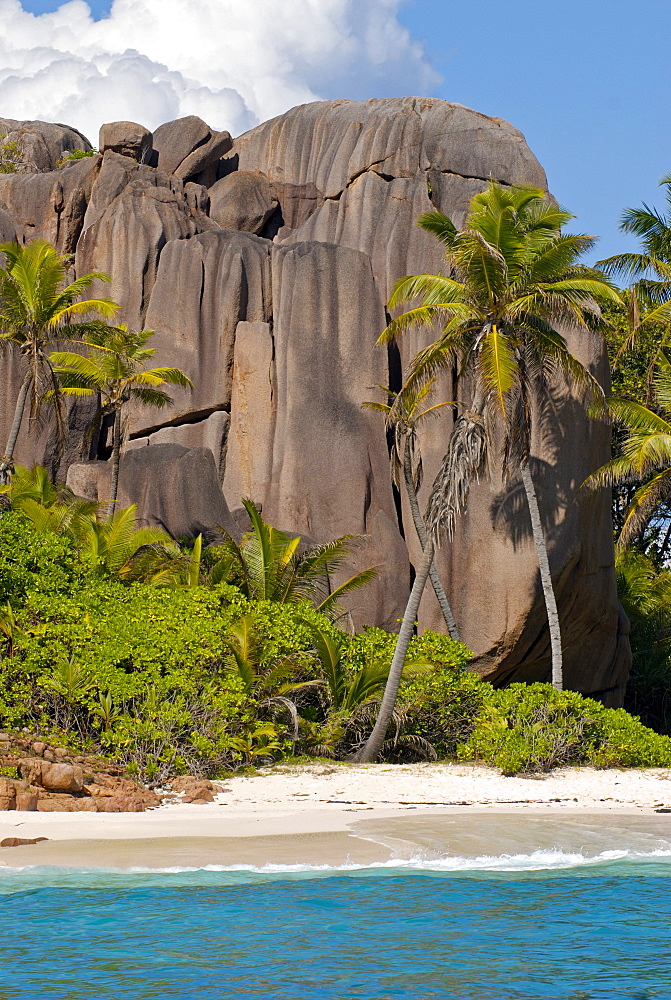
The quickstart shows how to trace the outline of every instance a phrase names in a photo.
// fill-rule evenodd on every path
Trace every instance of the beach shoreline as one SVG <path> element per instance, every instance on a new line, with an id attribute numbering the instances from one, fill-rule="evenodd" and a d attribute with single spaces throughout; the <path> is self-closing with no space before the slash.
<path id="1" fill-rule="evenodd" d="M 47 837 L 46 842 L 0 849 L 0 867 L 30 865 L 99 865 L 111 867 L 231 864 L 355 864 L 384 863 L 392 857 L 407 858 L 421 853 L 474 855 L 551 849 L 578 850 L 588 841 L 592 849 L 637 849 L 652 842 L 671 843 L 671 794 L 671 770 L 623 770 L 565 769 L 538 776 L 507 777 L 492 769 L 462 764 L 366 765 L 317 764 L 301 766 L 278 766 L 252 775 L 231 777 L 213 804 L 195 805 L 176 803 L 142 813 L 72 813 L 0 812 L 0 839 Z"/>

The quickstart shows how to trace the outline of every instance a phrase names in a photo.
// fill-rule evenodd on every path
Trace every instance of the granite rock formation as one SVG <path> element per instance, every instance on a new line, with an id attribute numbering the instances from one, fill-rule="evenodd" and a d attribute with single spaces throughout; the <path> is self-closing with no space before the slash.
<path id="1" fill-rule="evenodd" d="M 0 733 L 0 767 L 19 776 L 0 775 L 0 811 L 9 810 L 39 812 L 143 812 L 166 803 L 206 804 L 214 801 L 216 795 L 227 790 L 223 784 L 193 775 L 184 775 L 174 778 L 160 791 L 143 784 L 127 773 L 123 767 L 97 756 L 74 754 L 62 747 L 53 746 L 36 736 Z M 19 838 L 5 838 L 0 844 L 2 848 L 37 842 L 46 838 L 23 840 Z"/>
<path id="2" fill-rule="evenodd" d="M 16 168 L 19 173 L 47 172 L 55 169 L 60 159 L 75 151 L 86 152 L 92 148 L 88 140 L 74 128 L 68 126 L 38 121 L 31 121 L 0 118 L 0 146 L 9 146 L 16 150 L 19 160 Z"/>
<path id="3" fill-rule="evenodd" d="M 243 494 L 251 496 L 271 523 L 321 542 L 347 532 L 362 535 L 349 568 L 380 565 L 377 581 L 351 598 L 353 622 L 393 627 L 403 608 L 419 551 L 405 503 L 392 489 L 384 428 L 379 416 L 360 407 L 380 383 L 398 388 L 404 367 L 430 335 L 416 331 L 389 352 L 375 346 L 393 282 L 402 275 L 441 268 L 439 244 L 414 224 L 419 213 L 437 206 L 460 225 L 472 196 L 492 178 L 502 183 L 546 186 L 545 174 L 518 131 L 507 123 L 441 100 L 408 98 L 364 102 L 332 101 L 298 107 L 234 140 L 194 116 L 165 124 L 153 132 L 150 164 L 137 162 L 128 122 L 105 125 L 106 152 L 45 174 L 0 176 L 0 229 L 23 240 L 42 234 L 76 256 L 74 271 L 107 270 L 125 322 L 154 330 L 157 360 L 183 368 L 194 381 L 194 392 L 175 391 L 173 404 L 164 411 L 132 411 L 121 489 L 124 500 L 139 502 L 143 517 L 180 534 L 229 526 Z M 619 704 L 631 657 L 616 597 L 608 496 L 577 494 L 582 479 L 609 456 L 608 432 L 589 419 L 568 386 L 557 383 L 542 404 L 534 460 L 564 629 L 566 684 Z M 475 668 L 492 680 L 548 678 L 549 645 L 535 555 L 520 489 L 495 483 L 477 486 L 453 542 L 442 547 L 437 559 L 464 642 L 475 651 Z M 73 442 L 60 472 L 84 494 L 104 497 L 108 478 L 105 437 L 87 453 L 82 430 L 88 411 L 73 408 Z M 450 414 L 421 430 L 426 492 L 444 454 L 451 420 Z M 608 376 L 604 346 L 597 336 L 566 331 L 573 350 L 603 382 Z M 28 438 L 25 428 L 16 451 L 19 461 L 53 461 L 48 436 Z M 5 434 L 18 379 L 11 358 L 4 369 L 0 432 Z M 442 628 L 433 593 L 426 592 L 419 624 Z M 439 388 L 442 399 L 454 399 L 460 388 L 446 378 Z"/>

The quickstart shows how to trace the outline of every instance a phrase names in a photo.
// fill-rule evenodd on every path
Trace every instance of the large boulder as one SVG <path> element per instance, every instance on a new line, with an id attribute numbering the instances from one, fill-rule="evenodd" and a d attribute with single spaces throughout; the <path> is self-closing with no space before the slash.
<path id="1" fill-rule="evenodd" d="M 149 162 L 152 146 L 152 134 L 150 130 L 137 123 L 125 121 L 104 124 L 101 128 L 99 138 L 99 151 L 103 153 L 108 150 L 133 159 L 141 163 Z"/>
<path id="2" fill-rule="evenodd" d="M 0 147 L 9 147 L 13 160 L 16 156 L 15 170 L 20 173 L 48 172 L 54 170 L 61 159 L 74 151 L 86 152 L 91 150 L 91 145 L 85 137 L 73 127 L 40 121 L 18 120 L 0 117 Z"/>
<path id="3" fill-rule="evenodd" d="M 213 131 L 199 116 L 188 116 L 160 126 L 154 133 L 153 144 L 158 157 L 157 164 L 160 169 L 186 180 L 203 172 L 209 166 L 231 150 L 232 144 L 230 133 Z"/>
<path id="4" fill-rule="evenodd" d="M 235 171 L 217 181 L 209 190 L 209 216 L 224 229 L 247 231 L 259 235 L 278 207 L 278 199 L 266 176 L 258 171 Z"/>
<path id="5" fill-rule="evenodd" d="M 261 170 L 277 192 L 284 225 L 275 237 L 283 246 L 317 239 L 357 249 L 370 258 L 380 300 L 386 303 L 395 280 L 408 273 L 437 272 L 442 265 L 439 243 L 415 225 L 418 214 L 437 207 L 460 225 L 472 195 L 486 187 L 489 178 L 508 184 L 527 184 L 546 189 L 545 174 L 518 131 L 506 122 L 439 100 L 407 98 L 364 102 L 332 101 L 299 107 L 239 137 L 222 169 Z M 567 684 L 617 702 L 629 667 L 628 643 L 622 631 L 615 589 L 608 495 L 576 496 L 577 488 L 589 472 L 609 457 L 607 430 L 590 420 L 570 388 L 557 384 L 534 444 L 534 457 L 560 609 L 565 622 L 564 647 Z M 459 521 L 454 541 L 444 545 L 436 558 L 464 640 L 476 654 L 475 668 L 490 679 L 548 679 L 550 667 L 549 642 L 535 553 L 527 526 L 528 516 L 518 492 L 484 484 L 474 487 L 467 515 Z M 452 422 L 449 413 L 441 420 L 425 424 L 419 435 L 426 475 L 420 498 L 423 506 L 444 454 Z M 569 332 L 570 346 L 605 384 L 608 369 L 602 338 Z M 401 378 L 411 358 L 429 341 L 427 331 L 410 331 L 398 346 L 396 379 Z M 420 612 L 421 627 L 443 628 L 433 592 L 427 591 Z M 420 553 L 406 501 L 402 497 L 402 525 L 412 561 L 416 566 Z M 455 399 L 456 388 L 446 376 L 439 383 L 437 399 Z"/>
<path id="6" fill-rule="evenodd" d="M 139 519 L 145 523 L 162 528 L 176 538 L 194 537 L 201 533 L 210 541 L 218 537 L 220 528 L 237 538 L 241 533 L 231 516 L 221 489 L 212 453 L 206 448 L 189 448 L 176 444 L 160 444 L 127 451 L 120 465 L 119 490 L 119 505 L 137 504 Z M 71 465 L 68 474 L 67 484 L 79 495 L 91 500 L 106 501 L 110 497 L 111 462 L 92 462 Z"/>

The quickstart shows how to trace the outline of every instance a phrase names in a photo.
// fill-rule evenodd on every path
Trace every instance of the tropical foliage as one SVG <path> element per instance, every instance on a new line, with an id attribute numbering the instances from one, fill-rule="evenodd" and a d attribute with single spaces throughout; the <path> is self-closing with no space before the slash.
<path id="1" fill-rule="evenodd" d="M 79 558 L 72 535 L 40 530 L 17 509 L 0 515 L 0 726 L 8 730 L 26 728 L 79 746 L 103 750 L 149 779 L 161 781 L 176 773 L 216 775 L 241 766 L 262 764 L 297 754 L 348 760 L 363 747 L 377 712 L 397 637 L 377 628 L 350 637 L 304 601 L 296 604 L 250 599 L 232 584 L 156 587 L 94 571 Z M 573 693 L 557 696 L 561 710 L 538 715 L 539 703 L 554 705 L 548 685 L 516 691 L 509 701 L 467 669 L 468 650 L 447 637 L 428 632 L 412 640 L 391 726 L 381 752 L 389 761 L 475 757 L 509 770 L 537 770 L 568 760 L 639 766 L 663 763 L 669 759 L 671 742 L 650 732 L 627 713 L 611 713 Z M 579 756 L 571 734 L 587 721 L 590 739 Z M 590 722 L 599 711 L 596 731 Z"/>
<path id="2" fill-rule="evenodd" d="M 660 186 L 664 187 L 668 208 L 665 214 L 645 204 L 636 209 L 628 208 L 623 213 L 619 228 L 624 232 L 638 236 L 641 242 L 641 250 L 612 256 L 601 261 L 600 265 L 606 273 L 623 277 L 633 282 L 629 299 L 629 336 L 623 347 L 624 351 L 634 347 L 639 337 L 640 333 L 658 325 L 662 327 L 664 332 L 659 345 L 664 344 L 671 330 L 671 174 L 660 180 Z"/>
<path id="3" fill-rule="evenodd" d="M 0 483 L 7 483 L 13 471 L 13 456 L 26 405 L 29 401 L 31 425 L 37 425 L 47 399 L 53 412 L 57 447 L 62 448 L 67 435 L 66 411 L 59 382 L 48 354 L 49 349 L 65 341 L 80 340 L 87 334 L 93 336 L 105 327 L 101 320 L 113 317 L 119 307 L 109 299 L 81 299 L 94 280 L 109 281 L 108 276 L 97 272 L 84 275 L 68 283 L 67 278 L 71 261 L 69 257 L 60 254 L 46 240 L 36 239 L 25 245 L 10 242 L 0 245 L 0 252 L 5 256 L 5 266 L 0 269 L 0 347 L 9 348 L 11 344 L 20 357 L 22 380 L 16 402 L 15 412 L 4 454 L 0 460 Z"/>
<path id="4" fill-rule="evenodd" d="M 592 488 L 630 482 L 639 484 L 630 499 L 617 543 L 621 548 L 629 545 L 640 535 L 660 505 L 666 504 L 671 496 L 671 361 L 665 351 L 661 349 L 657 352 L 656 371 L 652 381 L 652 389 L 656 410 L 630 399 L 612 397 L 607 400 L 609 410 L 613 418 L 624 430 L 618 449 L 618 455 L 594 473 L 586 482 Z"/>
<path id="5" fill-rule="evenodd" d="M 224 580 L 235 583 L 244 595 L 255 600 L 270 600 L 283 603 L 312 602 L 319 611 L 328 617 L 335 618 L 342 614 L 339 602 L 345 595 L 367 584 L 375 576 L 376 568 L 369 568 L 354 575 L 336 587 L 331 587 L 332 576 L 343 564 L 349 555 L 353 536 L 344 536 L 326 544 L 309 546 L 300 552 L 301 537 L 290 535 L 266 523 L 251 500 L 243 499 L 243 503 L 251 522 L 251 530 L 245 533 L 239 544 L 229 535 L 222 544 L 211 549 L 209 560 L 213 564 L 209 576 L 212 584 Z"/>
<path id="6" fill-rule="evenodd" d="M 147 364 L 156 351 L 146 346 L 154 331 L 133 332 L 124 324 L 117 327 L 97 327 L 85 332 L 86 355 L 63 351 L 52 352 L 49 359 L 61 393 L 66 396 L 95 396 L 101 401 L 94 423 L 99 426 L 102 417 L 111 416 L 113 423 L 112 468 L 109 507 L 109 517 L 113 518 L 116 510 L 123 431 L 123 410 L 130 402 L 161 409 L 173 401 L 163 386 L 174 385 L 184 388 L 192 388 L 192 382 L 180 369 L 173 367 L 146 368 Z"/>
<path id="7" fill-rule="evenodd" d="M 426 514 L 430 537 L 419 566 L 399 634 L 399 642 L 380 717 L 362 759 L 376 759 L 393 707 L 407 648 L 436 545 L 444 533 L 451 537 L 457 516 L 465 509 L 471 482 L 483 472 L 491 452 L 488 422 L 497 418 L 504 431 L 503 480 L 520 475 L 527 498 L 549 623 L 553 685 L 560 690 L 563 680 L 560 626 L 530 460 L 531 431 L 539 395 L 546 391 L 549 380 L 563 375 L 575 389 L 581 388 L 598 398 L 601 391 L 590 372 L 572 356 L 561 330 L 565 323 L 584 330 L 597 324 L 600 317 L 598 302 L 621 303 L 616 291 L 600 272 L 580 266 L 579 259 L 595 242 L 586 236 L 565 234 L 562 227 L 573 217 L 535 188 L 505 188 L 491 182 L 486 191 L 473 197 L 465 224 L 459 231 L 443 213 L 433 211 L 419 218 L 419 225 L 440 240 L 444 249 L 446 273 L 417 275 L 398 280 L 390 302 L 390 308 L 417 303 L 390 323 L 379 340 L 384 345 L 413 327 L 442 327 L 441 335 L 413 359 L 406 384 L 390 411 L 402 414 L 404 394 L 413 393 L 438 373 L 455 365 L 470 381 L 470 396 L 454 425 L 443 466 L 435 482 Z"/>

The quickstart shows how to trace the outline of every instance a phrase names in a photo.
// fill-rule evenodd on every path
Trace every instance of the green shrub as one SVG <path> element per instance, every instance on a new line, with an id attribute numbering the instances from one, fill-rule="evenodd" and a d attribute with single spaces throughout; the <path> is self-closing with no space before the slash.
<path id="1" fill-rule="evenodd" d="M 671 739 L 654 733 L 623 710 L 607 709 L 600 703 L 572 691 L 557 692 L 548 684 L 514 684 L 504 690 L 495 690 L 487 685 L 487 694 L 470 736 L 458 749 L 459 759 L 475 759 L 499 767 L 506 773 L 548 771 L 555 767 L 574 765 L 612 766 L 619 764 L 636 767 L 671 766 Z"/>
<path id="2" fill-rule="evenodd" d="M 28 590 L 50 593 L 65 592 L 81 579 L 81 573 L 71 541 L 63 535 L 36 532 L 29 523 L 13 512 L 6 512 L 0 516 L 0 605 L 9 601 L 13 604 L 23 603 Z"/>
<path id="3" fill-rule="evenodd" d="M 7 134 L 0 136 L 0 174 L 16 173 L 23 161 L 21 150 L 16 142 L 7 141 Z"/>
<path id="4" fill-rule="evenodd" d="M 226 584 L 172 588 L 88 577 L 68 537 L 36 530 L 13 512 L 0 514 L 0 727 L 18 730 L 24 726 L 85 749 L 100 748 L 134 768 L 143 777 L 159 781 L 176 772 L 215 774 L 234 767 L 271 761 L 288 754 L 347 757 L 367 738 L 374 721 L 397 636 L 372 627 L 351 638 L 308 605 L 248 600 L 236 587 Z M 476 759 L 513 773 L 584 764 L 599 766 L 671 766 L 671 739 L 652 732 L 624 710 L 612 710 L 574 692 L 557 692 L 547 684 L 517 685 L 498 691 L 467 670 L 469 652 L 464 646 L 436 633 L 427 632 L 412 640 L 395 713 L 386 740 L 384 757 L 396 761 L 430 757 Z M 331 675 L 314 650 L 317 634 L 329 641 L 338 656 Z M 244 650 L 235 643 L 252 637 Z"/>
<path id="5" fill-rule="evenodd" d="M 75 150 L 65 154 L 57 160 L 56 164 L 57 170 L 67 163 L 77 161 L 81 159 L 91 157 L 97 154 L 99 150 L 93 149 L 88 150 Z"/>

